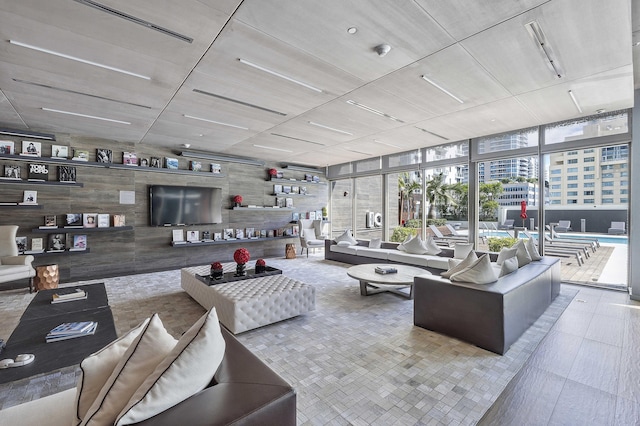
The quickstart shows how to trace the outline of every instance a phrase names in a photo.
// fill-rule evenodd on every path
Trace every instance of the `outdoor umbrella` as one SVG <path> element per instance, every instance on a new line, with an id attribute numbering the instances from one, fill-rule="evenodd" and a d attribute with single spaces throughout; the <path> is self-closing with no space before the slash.
<path id="1" fill-rule="evenodd" d="M 527 212 L 526 214 L 527 208 L 527 204 L 525 200 L 524 200 L 522 201 L 521 202 L 521 212 L 520 217 L 522 218 L 523 222 L 523 227 L 525 227 L 525 220 L 527 217 Z"/>

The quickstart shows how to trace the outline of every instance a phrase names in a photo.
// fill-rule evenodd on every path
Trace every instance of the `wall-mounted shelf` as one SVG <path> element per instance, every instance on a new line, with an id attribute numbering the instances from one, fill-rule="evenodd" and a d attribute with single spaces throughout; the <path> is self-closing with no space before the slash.
<path id="1" fill-rule="evenodd" d="M 315 197 L 315 195 L 311 194 L 305 194 L 287 193 L 273 193 L 275 194 L 270 194 L 277 197 Z"/>
<path id="2" fill-rule="evenodd" d="M 76 228 L 67 228 L 63 227 L 53 228 L 45 228 L 47 229 L 36 228 L 32 229 L 32 233 L 80 233 L 103 232 L 110 232 L 125 231 L 132 230 L 134 226 L 123 226 L 121 227 L 116 227 Z"/>
<path id="3" fill-rule="evenodd" d="M 258 207 L 254 208 L 246 207 L 233 207 L 232 210 L 252 211 L 261 212 L 270 212 L 289 211 L 293 211 L 294 209 L 295 208 L 283 207 L 276 208 L 270 207 L 265 207 L 267 206 L 263 207 Z"/>
<path id="4" fill-rule="evenodd" d="M 46 181 L 31 181 L 23 179 L 17 180 L 19 179 L 12 179 L 0 178 L 0 184 L 7 184 L 30 185 L 53 185 L 62 186 L 79 187 L 83 187 L 83 183 L 73 182 Z"/>
<path id="5" fill-rule="evenodd" d="M 19 209 L 43 209 L 44 205 L 32 204 L 19 204 L 15 203 L 17 204 L 5 205 L 0 205 L 0 208 Z"/>
<path id="6" fill-rule="evenodd" d="M 267 181 L 271 182 L 284 183 L 292 183 L 290 182 L 298 183 L 302 183 L 318 185 L 325 185 L 328 183 L 324 182 L 317 182 L 305 180 L 289 179 L 283 179 L 275 178 L 273 179 L 268 179 Z"/>
<path id="7" fill-rule="evenodd" d="M 86 254 L 90 252 L 90 251 L 89 247 L 83 250 L 68 250 L 56 252 L 49 252 L 45 251 L 40 253 L 31 253 L 32 257 L 33 256 L 39 257 L 44 256 L 67 255 L 72 254 Z"/>
<path id="8" fill-rule="evenodd" d="M 124 170 L 148 172 L 165 173 L 195 175 L 209 177 L 222 178 L 227 176 L 221 173 L 213 173 L 207 172 L 175 169 L 159 168 L 152 167 L 132 166 L 122 164 L 82 161 L 45 157 L 36 157 L 5 154 L 0 154 L 0 159 L 3 159 L 35 163 L 36 162 L 40 163 L 64 165 L 70 165 L 84 167 L 91 167 L 110 168 Z M 28 184 L 33 182 L 24 182 Z"/>
<path id="9" fill-rule="evenodd" d="M 227 240 L 196 242 L 192 242 L 180 243 L 176 244 L 172 242 L 171 245 L 174 248 L 190 248 L 208 245 L 235 244 L 240 244 L 260 242 L 264 242 L 273 240 L 288 239 L 298 238 L 298 236 L 283 236 L 279 237 L 256 238 L 248 239 L 239 239 Z"/>

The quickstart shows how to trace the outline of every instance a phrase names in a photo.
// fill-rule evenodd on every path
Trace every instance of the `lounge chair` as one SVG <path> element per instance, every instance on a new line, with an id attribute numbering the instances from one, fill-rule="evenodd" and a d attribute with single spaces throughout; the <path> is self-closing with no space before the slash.
<path id="1" fill-rule="evenodd" d="M 429 229 L 432 231 L 436 238 L 436 242 L 439 238 L 439 240 L 450 242 L 468 242 L 468 238 L 463 236 L 445 235 L 434 225 L 429 225 Z"/>
<path id="2" fill-rule="evenodd" d="M 611 222 L 611 226 L 608 230 L 608 234 L 618 235 L 625 234 L 626 232 L 625 226 L 626 226 L 625 222 Z"/>
<path id="3" fill-rule="evenodd" d="M 498 227 L 499 230 L 504 230 L 513 229 L 515 220 L 513 219 L 507 219 L 500 225 Z"/>
<path id="4" fill-rule="evenodd" d="M 546 255 L 550 255 L 556 257 L 571 258 L 575 258 L 578 265 L 580 266 L 584 263 L 585 259 L 588 255 L 588 250 L 585 251 L 584 246 L 583 248 L 577 247 L 567 247 L 559 245 L 550 246 L 549 244 L 546 244 L 544 250 Z M 526 230 L 520 231 L 529 238 L 534 240 L 535 244 L 538 245 L 538 240 Z M 548 238 L 546 234 L 544 238 Z"/>
<path id="5" fill-rule="evenodd" d="M 553 230 L 551 228 L 548 224 L 546 227 L 550 232 L 551 237 L 553 240 L 569 242 L 570 243 L 586 243 L 591 245 L 593 251 L 600 247 L 599 239 L 595 238 L 589 238 L 583 236 L 579 238 L 563 238 Z"/>
<path id="6" fill-rule="evenodd" d="M 557 225 L 556 225 L 554 230 L 557 232 L 567 232 L 571 230 L 572 230 L 571 225 L 571 221 L 567 220 L 560 220 Z"/>
<path id="7" fill-rule="evenodd" d="M 450 233 L 450 235 L 457 237 L 461 237 L 465 238 L 467 237 L 463 235 L 457 232 L 457 231 L 452 225 L 447 223 L 447 224 L 444 225 L 449 229 Z"/>

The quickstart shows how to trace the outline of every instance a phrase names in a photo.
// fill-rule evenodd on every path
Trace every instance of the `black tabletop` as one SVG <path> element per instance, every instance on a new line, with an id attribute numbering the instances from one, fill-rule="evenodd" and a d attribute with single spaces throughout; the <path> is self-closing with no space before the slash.
<path id="1" fill-rule="evenodd" d="M 77 311 L 85 311 L 108 306 L 108 300 L 104 283 L 96 283 L 71 287 L 39 291 L 29 305 L 21 317 L 20 321 L 36 319 L 69 313 Z M 87 295 L 87 299 L 51 304 L 53 294 L 62 294 L 73 293 L 77 289 L 81 289 L 85 291 Z"/>

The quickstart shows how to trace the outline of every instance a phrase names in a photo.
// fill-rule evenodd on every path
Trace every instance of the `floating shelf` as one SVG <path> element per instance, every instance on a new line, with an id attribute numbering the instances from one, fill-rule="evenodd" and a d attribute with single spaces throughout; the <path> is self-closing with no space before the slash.
<path id="1" fill-rule="evenodd" d="M 294 209 L 295 208 L 285 207 L 276 208 L 270 207 L 259 207 L 255 208 L 243 207 L 233 207 L 232 210 L 254 211 L 261 212 L 267 211 L 268 212 L 289 211 L 293 211 Z"/>
<path id="2" fill-rule="evenodd" d="M 293 182 L 310 184 L 319 185 L 325 185 L 328 183 L 324 182 L 317 182 L 304 180 L 290 179 L 280 179 L 276 178 L 274 179 L 270 179 L 266 181 L 272 182 L 285 183 L 289 183 Z"/>
<path id="3" fill-rule="evenodd" d="M 86 254 L 90 252 L 90 248 L 87 248 L 83 250 L 67 250 L 59 252 L 51 252 L 33 253 L 30 255 L 38 257 L 45 256 L 65 255 L 74 254 Z"/>
<path id="4" fill-rule="evenodd" d="M 133 230 L 133 226 L 124 226 L 120 227 L 82 228 L 67 228 L 63 227 L 53 228 L 45 228 L 47 229 L 36 228 L 32 229 L 32 233 L 62 233 L 60 232 L 69 233 L 78 233 L 105 232 L 113 232 Z"/>
<path id="5" fill-rule="evenodd" d="M 271 237 L 263 238 L 243 239 L 225 240 L 213 241 L 207 241 L 194 243 L 190 242 L 175 244 L 176 243 L 171 243 L 172 248 L 189 248 L 208 245 L 235 244 L 240 244 L 260 242 L 264 242 L 273 240 L 288 239 L 299 238 L 299 236 L 283 236 L 281 237 Z"/>
<path id="6" fill-rule="evenodd" d="M 298 197 L 315 197 L 315 195 L 311 194 L 306 194 L 288 193 L 275 193 L 270 195 L 280 197 L 291 197 L 289 196 Z"/>
<path id="7" fill-rule="evenodd" d="M 0 178 L 0 183 L 4 184 L 39 185 L 55 185 L 60 186 L 79 187 L 83 187 L 83 183 L 73 182 L 46 181 L 31 181 L 23 179 L 18 180 L 16 179 L 12 179 Z"/>
<path id="8" fill-rule="evenodd" d="M 25 205 L 15 204 L 11 204 L 13 205 L 0 205 L 0 208 L 21 209 L 25 208 L 26 209 L 43 209 L 43 205 L 34 204 L 36 205 L 31 204 Z"/>

